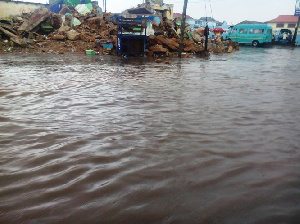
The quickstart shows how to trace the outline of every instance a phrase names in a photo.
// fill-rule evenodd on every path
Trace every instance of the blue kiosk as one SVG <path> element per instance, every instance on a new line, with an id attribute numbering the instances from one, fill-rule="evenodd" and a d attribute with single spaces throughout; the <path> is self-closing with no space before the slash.
<path id="1" fill-rule="evenodd" d="M 147 23 L 146 18 L 120 18 L 118 22 L 118 32 L 117 39 L 118 37 L 117 46 L 117 53 L 121 55 L 144 55 L 145 53 L 147 41 L 146 28 L 147 30 Z"/>

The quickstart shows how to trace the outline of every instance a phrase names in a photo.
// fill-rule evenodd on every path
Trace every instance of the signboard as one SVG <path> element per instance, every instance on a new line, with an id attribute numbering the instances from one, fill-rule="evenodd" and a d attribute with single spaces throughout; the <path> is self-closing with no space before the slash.
<path id="1" fill-rule="evenodd" d="M 297 16 L 300 16 L 300 0 L 296 0 L 295 10 L 295 14 L 293 15 Z"/>

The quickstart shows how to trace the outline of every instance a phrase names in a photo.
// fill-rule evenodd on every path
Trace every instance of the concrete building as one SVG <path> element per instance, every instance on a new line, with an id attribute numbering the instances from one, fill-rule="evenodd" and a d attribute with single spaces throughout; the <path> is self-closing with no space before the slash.
<path id="1" fill-rule="evenodd" d="M 225 26 L 224 29 L 227 29 L 228 27 L 226 22 L 222 22 L 224 23 L 215 20 L 214 18 L 210 17 L 202 17 L 199 19 L 195 19 L 188 15 L 186 17 L 186 21 L 190 26 L 191 30 L 196 29 L 200 27 L 205 27 L 206 25 L 207 24 L 210 29 L 212 29 L 218 27 L 222 27 L 223 29 L 223 25 Z M 181 13 L 174 13 L 174 18 L 182 19 L 181 18 Z"/>
<path id="2" fill-rule="evenodd" d="M 282 29 L 288 29 L 292 31 L 294 34 L 296 26 L 298 21 L 298 17 L 293 15 L 279 15 L 278 17 L 267 22 L 268 25 L 272 26 L 273 32 L 274 33 L 280 33 L 278 32 Z"/>
<path id="3" fill-rule="evenodd" d="M 218 21 L 211 17 L 202 17 L 198 20 L 201 21 L 203 21 L 205 24 L 205 26 L 207 22 L 208 27 L 211 29 L 218 27 L 216 26 L 221 26 L 222 24 L 222 23 Z"/>
<path id="4" fill-rule="evenodd" d="M 41 8 L 45 8 L 46 6 L 45 4 L 35 3 L 26 2 L 16 1 L 4 0 L 0 0 L 0 18 L 11 17 L 15 16 L 19 16 L 23 14 L 24 13 L 31 13 L 35 10 Z"/>

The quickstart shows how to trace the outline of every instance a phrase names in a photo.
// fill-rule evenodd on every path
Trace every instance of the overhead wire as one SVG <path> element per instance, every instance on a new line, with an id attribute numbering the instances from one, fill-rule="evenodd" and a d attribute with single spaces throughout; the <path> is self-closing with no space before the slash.
<path id="1" fill-rule="evenodd" d="M 207 16 L 208 18 L 207 13 L 207 9 L 206 0 L 205 3 L 205 15 L 206 21 L 206 25 L 208 25 L 208 23 Z"/>
<path id="2" fill-rule="evenodd" d="M 211 0 L 209 0 L 211 12 L 211 18 L 214 18 L 212 9 Z M 213 26 L 213 28 L 214 28 L 214 27 Z"/>
<path id="3" fill-rule="evenodd" d="M 189 1 L 189 5 L 190 3 L 193 4 L 203 4 L 200 2 L 204 2 L 205 8 L 205 13 L 206 19 L 207 21 L 208 13 L 208 6 L 207 4 L 209 3 L 210 10 L 211 17 L 214 18 L 213 13 L 212 5 L 212 1 L 224 1 L 225 0 L 209 0 L 209 1 L 208 3 L 208 0 L 195 0 L 193 1 Z M 182 1 L 180 0 L 176 0 L 178 1 L 173 1 L 172 4 L 177 3 L 183 3 L 183 0 Z"/>
<path id="4" fill-rule="evenodd" d="M 213 15 L 212 7 L 211 0 L 209 0 L 211 12 L 211 17 L 214 18 Z"/>
<path id="5" fill-rule="evenodd" d="M 208 17 L 209 11 L 208 7 L 211 7 L 210 8 L 210 17 L 213 18 L 214 18 L 212 6 L 212 2 L 217 1 L 227 1 L 225 0 L 192 0 L 194 1 L 189 1 L 189 5 L 190 3 L 193 4 L 203 4 L 204 2 L 205 10 L 205 18 L 207 26 L 208 24 Z M 172 1 L 172 4 L 177 3 L 183 3 L 183 0 L 179 0 L 175 1 Z M 208 5 L 209 3 L 209 6 Z"/>

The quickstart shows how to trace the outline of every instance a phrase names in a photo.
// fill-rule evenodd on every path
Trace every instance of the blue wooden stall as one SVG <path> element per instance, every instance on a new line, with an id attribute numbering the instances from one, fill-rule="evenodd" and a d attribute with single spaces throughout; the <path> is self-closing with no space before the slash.
<path id="1" fill-rule="evenodd" d="M 118 32 L 117 39 L 118 37 L 117 49 L 117 53 L 123 55 L 144 55 L 145 53 L 147 41 L 146 28 L 146 18 L 120 18 L 118 22 Z"/>

